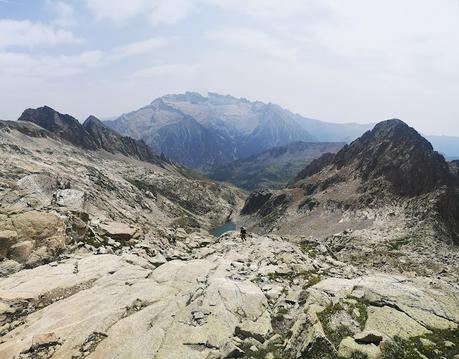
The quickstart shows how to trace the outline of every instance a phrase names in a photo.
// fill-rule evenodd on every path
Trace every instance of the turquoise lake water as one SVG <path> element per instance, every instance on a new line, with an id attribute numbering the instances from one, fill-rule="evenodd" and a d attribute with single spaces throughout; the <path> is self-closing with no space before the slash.
<path id="1" fill-rule="evenodd" d="M 218 237 L 227 232 L 236 230 L 236 224 L 232 222 L 226 222 L 226 223 L 218 227 L 214 228 L 209 231 L 211 235 L 215 236 L 213 237 Z"/>

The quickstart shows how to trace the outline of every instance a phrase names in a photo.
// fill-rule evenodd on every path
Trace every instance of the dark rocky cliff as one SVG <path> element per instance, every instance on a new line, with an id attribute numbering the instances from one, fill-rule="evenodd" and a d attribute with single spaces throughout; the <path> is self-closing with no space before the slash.
<path id="1" fill-rule="evenodd" d="M 300 212 L 306 208 L 311 211 L 321 203 L 326 207 L 327 203 L 340 210 L 365 210 L 365 208 L 384 208 L 394 203 L 403 203 L 407 217 L 416 218 L 418 222 L 430 223 L 440 236 L 459 244 L 459 193 L 458 166 L 455 162 L 448 164 L 442 155 L 433 150 L 432 145 L 415 130 L 400 120 L 389 120 L 377 124 L 373 129 L 342 149 L 336 154 L 325 154 L 302 170 L 284 192 L 295 193 L 294 197 L 299 204 L 291 202 L 288 206 L 297 206 Z M 242 213 L 259 215 L 274 212 L 267 209 L 268 201 L 261 203 L 258 194 L 253 194 L 248 197 Z"/>
<path id="2" fill-rule="evenodd" d="M 352 174 L 361 178 L 364 182 L 382 180 L 389 184 L 391 189 L 395 194 L 412 197 L 431 192 L 443 186 L 450 186 L 453 181 L 448 165 L 443 156 L 435 151 L 430 143 L 415 130 L 399 120 L 389 120 L 377 124 L 373 130 L 367 132 L 362 136 L 344 148 L 335 155 L 327 154 L 310 164 L 296 178 L 296 182 L 305 179 L 319 172 L 328 166 L 335 170 L 339 171 L 344 168 L 352 168 Z"/>
<path id="3" fill-rule="evenodd" d="M 17 121 L 23 122 L 30 122 L 35 124 L 48 131 L 54 135 L 78 147 L 90 150 L 98 150 L 102 149 L 111 153 L 119 153 L 137 159 L 153 163 L 159 164 L 163 161 L 152 152 L 148 146 L 143 141 L 134 139 L 126 136 L 122 136 L 115 131 L 107 127 L 99 120 L 95 116 L 90 116 L 82 125 L 78 120 L 71 116 L 66 114 L 62 114 L 47 106 L 35 109 L 26 109 Z"/>

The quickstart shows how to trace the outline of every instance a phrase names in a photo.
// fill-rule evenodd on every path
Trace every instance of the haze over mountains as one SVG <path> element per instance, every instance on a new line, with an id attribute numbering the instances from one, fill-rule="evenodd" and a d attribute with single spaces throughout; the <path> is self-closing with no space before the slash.
<path id="1" fill-rule="evenodd" d="M 105 122 L 108 126 L 125 135 L 144 140 L 157 154 L 163 153 L 172 160 L 194 169 L 204 172 L 210 172 L 216 168 L 237 160 L 246 158 L 272 148 L 287 145 L 295 141 L 312 142 L 350 142 L 372 128 L 373 124 L 351 124 L 329 123 L 304 117 L 289 111 L 277 105 L 225 96 L 210 92 L 207 96 L 192 92 L 177 95 L 167 95 L 155 100 L 150 104 L 140 109 L 123 115 L 117 119 Z M 432 138 L 437 148 L 451 158 L 459 154 L 459 138 L 434 137 Z"/>
<path id="2" fill-rule="evenodd" d="M 366 130 L 369 126 L 354 124 L 346 125 L 325 123 L 300 116 L 273 104 L 266 104 L 258 101 L 254 102 L 242 99 L 210 93 L 205 97 L 197 93 L 188 92 L 182 95 L 168 95 L 155 100 L 149 105 L 136 111 L 123 115 L 116 120 L 106 122 L 108 126 L 123 134 L 143 140 L 157 153 L 163 153 L 169 158 L 192 168 L 206 172 L 214 168 L 238 159 L 245 158 L 271 148 L 286 145 L 296 141 L 315 142 L 320 141 L 335 142 L 348 142 Z"/>
<path id="3" fill-rule="evenodd" d="M 231 183 L 241 188 L 248 190 L 253 190 L 260 187 L 269 188 L 282 188 L 304 168 L 308 163 L 326 153 L 334 153 L 341 149 L 345 144 L 340 142 L 294 142 L 287 145 L 266 150 L 260 153 L 217 167 L 208 174 L 209 178 L 219 181 Z"/>

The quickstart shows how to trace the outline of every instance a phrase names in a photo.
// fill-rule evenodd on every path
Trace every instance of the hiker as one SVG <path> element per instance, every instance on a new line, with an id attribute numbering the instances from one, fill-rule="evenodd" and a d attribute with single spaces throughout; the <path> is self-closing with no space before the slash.
<path id="1" fill-rule="evenodd" d="M 62 179 L 59 175 L 56 179 L 56 187 L 58 190 L 63 189 L 64 189 L 64 184 Z"/>
<path id="2" fill-rule="evenodd" d="M 246 238 L 247 231 L 246 231 L 245 227 L 242 226 L 240 230 L 240 235 L 242 240 L 245 240 Z"/>

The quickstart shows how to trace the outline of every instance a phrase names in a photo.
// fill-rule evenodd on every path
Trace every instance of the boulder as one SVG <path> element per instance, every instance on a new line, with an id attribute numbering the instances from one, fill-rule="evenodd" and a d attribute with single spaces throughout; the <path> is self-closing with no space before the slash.
<path id="1" fill-rule="evenodd" d="M 407 315 L 393 308 L 385 306 L 383 307 L 376 307 L 370 306 L 367 311 L 368 313 L 368 318 L 365 327 L 365 331 L 377 331 L 389 338 L 394 338 L 396 335 L 404 339 L 421 336 L 431 332 Z"/>
<path id="2" fill-rule="evenodd" d="M 10 259 L 5 259 L 1 261 L 0 262 L 0 276 L 7 276 L 13 273 L 17 272 L 22 269 L 23 265 L 14 260 Z"/>
<path id="3" fill-rule="evenodd" d="M 8 252 L 8 257 L 20 263 L 24 263 L 27 262 L 34 248 L 34 242 L 30 241 L 24 241 L 11 246 L 11 247 Z"/>
<path id="4" fill-rule="evenodd" d="M 44 347 L 54 345 L 59 343 L 59 339 L 58 338 L 54 332 L 49 332 L 51 333 L 46 333 L 34 335 L 32 338 L 32 346 L 33 348 Z"/>
<path id="5" fill-rule="evenodd" d="M 54 193 L 54 197 L 57 205 L 75 210 L 82 210 L 84 206 L 85 200 L 85 193 L 79 190 L 73 189 L 62 189 L 64 190 L 59 190 Z"/>
<path id="6" fill-rule="evenodd" d="M 167 259 L 160 253 L 157 254 L 148 261 L 154 266 L 157 267 L 167 262 Z"/>
<path id="7" fill-rule="evenodd" d="M 354 339 L 350 337 L 346 337 L 346 338 L 342 340 L 339 346 L 338 355 L 341 358 L 350 358 L 357 357 L 359 354 L 369 359 L 377 359 L 381 357 L 381 350 L 376 345 L 372 344 L 361 344 L 357 343 Z"/>
<path id="8" fill-rule="evenodd" d="M 110 222 L 105 224 L 100 224 L 100 228 L 104 231 L 107 236 L 115 240 L 122 241 L 127 241 L 131 239 L 136 233 L 136 229 L 127 224 L 119 222 Z"/>
<path id="9" fill-rule="evenodd" d="M 17 231 L 6 230 L 4 231 L 0 231 L 0 259 L 5 258 L 7 255 L 9 248 L 17 242 Z"/>
<path id="10" fill-rule="evenodd" d="M 235 329 L 235 333 L 238 337 L 242 339 L 249 338 L 253 338 L 262 343 L 267 339 L 272 332 L 271 320 L 269 315 L 266 311 L 257 321 L 246 320 L 239 324 Z"/>
<path id="11" fill-rule="evenodd" d="M 64 235 L 64 226 L 62 220 L 55 215 L 50 213 L 35 211 L 22 213 L 13 217 L 12 222 L 20 240 L 34 240 L 39 242 L 47 238 L 58 235 Z"/>
<path id="12" fill-rule="evenodd" d="M 225 344 L 222 349 L 221 352 L 221 358 L 239 358 L 243 357 L 245 353 L 233 343 L 229 342 L 230 343 Z"/>

